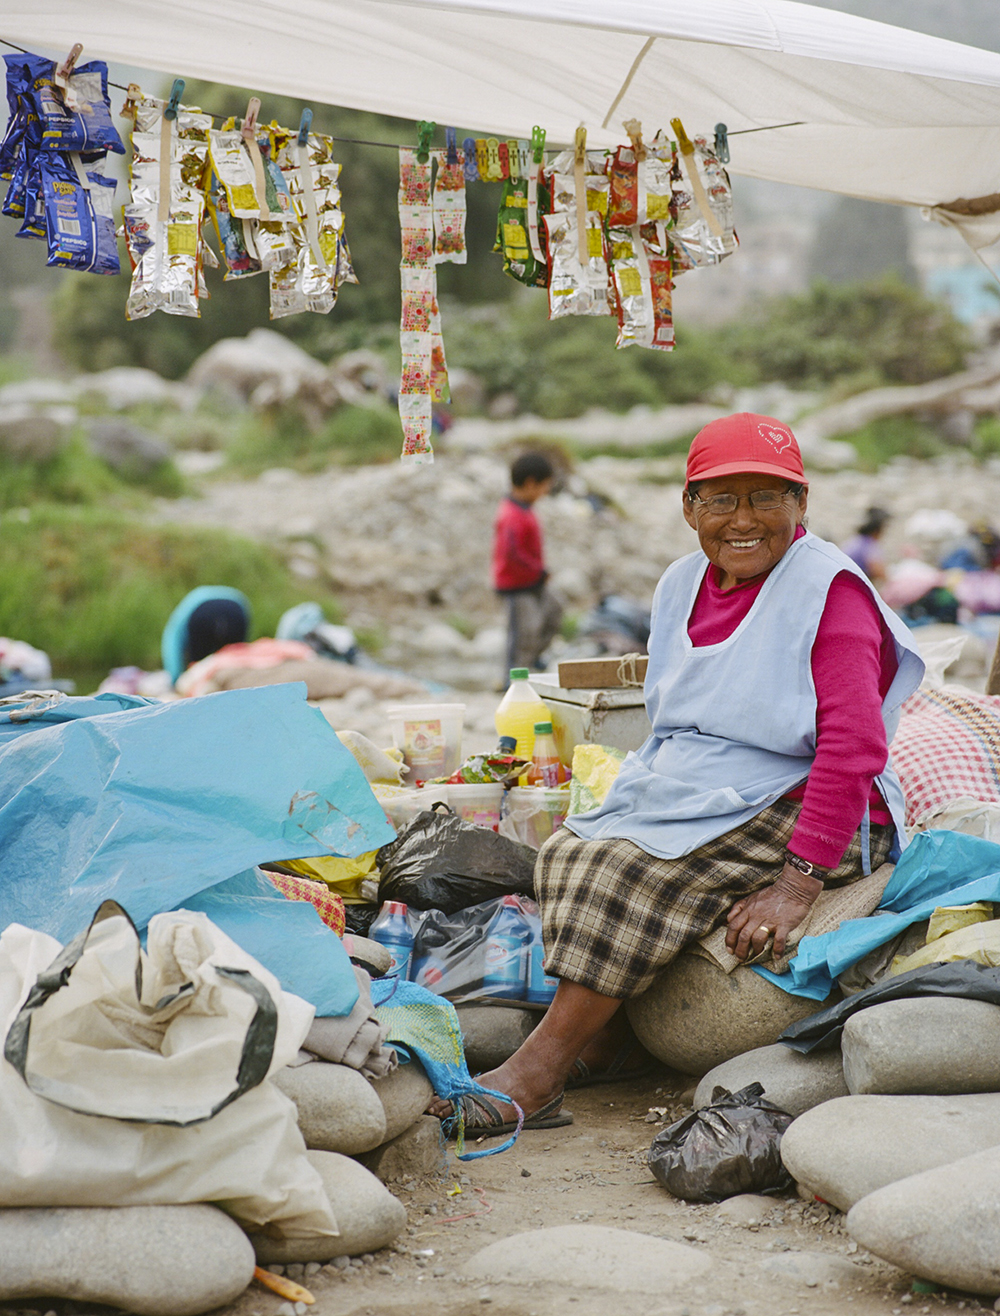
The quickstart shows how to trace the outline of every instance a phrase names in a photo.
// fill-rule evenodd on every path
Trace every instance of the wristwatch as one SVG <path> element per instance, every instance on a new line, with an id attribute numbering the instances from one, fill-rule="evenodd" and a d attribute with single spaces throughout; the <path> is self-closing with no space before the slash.
<path id="1" fill-rule="evenodd" d="M 786 848 L 784 853 L 786 862 L 804 875 L 816 878 L 821 880 L 821 873 L 817 872 L 814 864 L 793 853 Z"/>

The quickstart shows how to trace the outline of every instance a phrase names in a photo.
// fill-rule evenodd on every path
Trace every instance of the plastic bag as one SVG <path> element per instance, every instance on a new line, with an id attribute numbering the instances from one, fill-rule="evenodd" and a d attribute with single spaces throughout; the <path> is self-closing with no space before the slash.
<path id="1" fill-rule="evenodd" d="M 534 895 L 533 872 L 536 852 L 528 846 L 502 837 L 490 830 L 461 820 L 446 806 L 441 805 L 420 812 L 400 832 L 396 840 L 381 848 L 376 860 L 380 869 L 379 902 L 400 901 L 418 909 L 453 913 L 504 894 Z"/>
<path id="2" fill-rule="evenodd" d="M 731 1094 L 721 1087 L 715 1088 L 712 1102 L 657 1134 L 648 1153 L 648 1164 L 655 1178 L 676 1197 L 695 1202 L 719 1202 L 741 1193 L 777 1193 L 787 1188 L 793 1182 L 780 1157 L 781 1136 L 795 1118 L 763 1098 L 764 1086 L 753 1083 Z"/>
<path id="3" fill-rule="evenodd" d="M 406 920 L 415 937 L 410 962 L 409 979 L 428 990 L 458 1002 L 499 997 L 514 1001 L 529 1001 L 526 963 L 522 964 L 522 990 L 514 991 L 510 983 L 502 983 L 498 989 L 490 980 L 487 965 L 487 945 L 503 914 L 502 899 L 498 898 L 451 914 L 434 909 L 426 911 L 408 910 Z M 516 897 L 526 951 L 533 942 L 541 943 L 541 923 L 538 905 L 527 897 Z"/>
<path id="4" fill-rule="evenodd" d="M 859 1010 L 888 1001 L 925 996 L 958 997 L 1000 1005 L 1000 968 L 965 959 L 954 962 L 937 963 L 884 979 L 865 991 L 859 992 L 827 1009 L 792 1024 L 779 1036 L 779 1041 L 803 1054 L 837 1048 L 846 1020 Z"/>
<path id="5" fill-rule="evenodd" d="M 264 1228 L 275 1238 L 336 1234 L 336 1226 L 320 1176 L 307 1159 L 294 1105 L 272 1082 L 261 1082 L 206 1121 L 191 1128 L 82 1114 L 35 1094 L 7 1058 L 0 1062 L 0 1125 L 16 1154 L 0 1157 L 0 1202 L 5 1207 L 116 1206 L 210 1201 L 228 1211 L 244 1227 Z M 60 1081 L 91 1088 L 93 1097 L 115 1103 L 134 1099 L 131 1092 L 113 1088 L 97 1091 L 98 1068 L 106 1078 L 114 1067 L 141 1061 L 140 1068 L 156 1066 L 171 1077 L 170 1085 L 152 1088 L 159 1115 L 170 1100 L 189 1109 L 216 1086 L 215 1062 L 234 1058 L 229 1049 L 218 1058 L 207 1037 L 217 1025 L 225 1034 L 233 1022 L 227 1017 L 197 1016 L 205 987 L 211 997 L 219 982 L 212 964 L 221 960 L 248 971 L 259 984 L 269 977 L 199 916 L 169 915 L 159 924 L 151 956 L 161 937 L 179 951 L 190 931 L 193 956 L 185 965 L 205 969 L 205 977 L 191 991 L 191 1005 L 179 996 L 173 1008 L 185 1015 L 184 1026 L 201 1031 L 174 1076 L 171 1059 L 148 1048 L 126 1050 L 109 1014 L 84 1036 L 68 1036 L 76 1017 L 67 1017 L 64 1041 L 72 1044 L 71 1062 Z M 6 1037 L 27 1002 L 50 990 L 67 955 L 58 940 L 14 922 L 0 935 L 0 1036 Z M 273 1071 L 294 1057 L 308 1030 L 311 1010 L 286 999 L 277 1008 L 279 1021 L 269 1064 L 261 1056 L 258 1067 Z M 120 962 L 109 963 L 116 972 L 134 965 L 134 947 L 125 946 Z M 203 933 L 211 947 L 207 957 L 197 953 Z M 233 1079 L 228 1062 L 218 1091 Z M 192 1076 L 190 1061 L 199 1052 L 200 1071 Z M 92 1054 L 86 1067 L 78 1059 L 85 1048 Z M 282 1011 L 289 1011 L 288 1028 L 282 1022 Z"/>

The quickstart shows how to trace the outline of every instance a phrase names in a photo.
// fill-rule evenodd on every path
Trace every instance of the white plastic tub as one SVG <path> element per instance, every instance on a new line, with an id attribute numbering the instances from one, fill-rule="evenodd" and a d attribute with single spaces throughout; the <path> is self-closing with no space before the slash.
<path id="1" fill-rule="evenodd" d="M 538 849 L 563 823 L 569 806 L 569 788 L 527 786 L 513 788 L 507 794 L 498 833 L 511 839 L 520 841 Z"/>
<path id="2" fill-rule="evenodd" d="M 390 706 L 386 709 L 395 746 L 402 752 L 406 764 L 410 769 L 406 784 L 411 785 L 433 778 L 450 776 L 462 762 L 462 733 L 465 710 L 465 704 L 433 704 L 411 704 Z"/>
<path id="3" fill-rule="evenodd" d="M 504 789 L 502 784 L 483 783 L 481 784 L 449 784 L 447 788 L 449 806 L 464 820 L 497 831 L 499 826 Z"/>

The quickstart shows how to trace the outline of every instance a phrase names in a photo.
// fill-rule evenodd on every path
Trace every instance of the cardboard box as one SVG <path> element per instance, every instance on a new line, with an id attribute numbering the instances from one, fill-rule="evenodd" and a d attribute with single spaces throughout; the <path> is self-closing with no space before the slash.
<path id="1" fill-rule="evenodd" d="M 641 686 L 646 674 L 648 660 L 645 655 L 629 655 L 624 658 L 615 657 L 569 660 L 558 663 L 559 686 L 564 689 L 596 689 L 622 687 L 633 683 L 622 681 L 622 672 L 630 677 L 634 671 L 634 680 Z"/>

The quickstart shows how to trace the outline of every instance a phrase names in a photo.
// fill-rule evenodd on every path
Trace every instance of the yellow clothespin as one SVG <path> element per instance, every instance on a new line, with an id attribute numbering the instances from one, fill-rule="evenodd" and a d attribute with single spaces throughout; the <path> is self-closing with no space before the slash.
<path id="1" fill-rule="evenodd" d="M 647 151 L 642 139 L 642 123 L 637 119 L 633 118 L 623 122 L 623 126 L 629 138 L 637 164 L 646 159 Z"/>
<path id="2" fill-rule="evenodd" d="M 694 154 L 695 147 L 687 135 L 682 122 L 679 118 L 670 119 L 671 127 L 675 134 L 679 148 L 682 154 L 686 156 L 690 156 Z"/>
<path id="3" fill-rule="evenodd" d="M 70 79 L 75 65 L 83 49 L 82 43 L 76 42 L 65 59 L 55 69 L 53 79 L 54 84 L 60 93 L 67 108 L 74 109 L 78 108 L 78 99 L 70 85 Z"/>
<path id="4" fill-rule="evenodd" d="M 499 152 L 499 140 L 492 137 L 485 141 L 487 167 L 485 176 L 488 181 L 499 181 L 504 177 Z"/>
<path id="5" fill-rule="evenodd" d="M 578 257 L 581 267 L 586 267 L 588 260 L 586 173 L 586 150 L 587 132 L 585 126 L 581 125 L 576 129 L 574 147 L 574 176 L 578 238 Z"/>
<path id="6" fill-rule="evenodd" d="M 682 155 L 695 201 L 703 218 L 708 225 L 711 232 L 717 237 L 721 237 L 723 232 L 721 225 L 711 206 L 699 173 L 694 145 L 688 137 L 679 118 L 673 118 L 670 122 L 677 139 L 678 146 Z"/>
<path id="7" fill-rule="evenodd" d="M 518 139 L 508 139 L 507 143 L 508 153 L 508 166 L 510 179 L 514 180 L 524 176 L 520 163 L 520 151 Z"/>
<path id="8" fill-rule="evenodd" d="M 489 164 L 486 139 L 475 139 L 475 147 L 476 161 L 480 181 L 487 181 Z"/>

